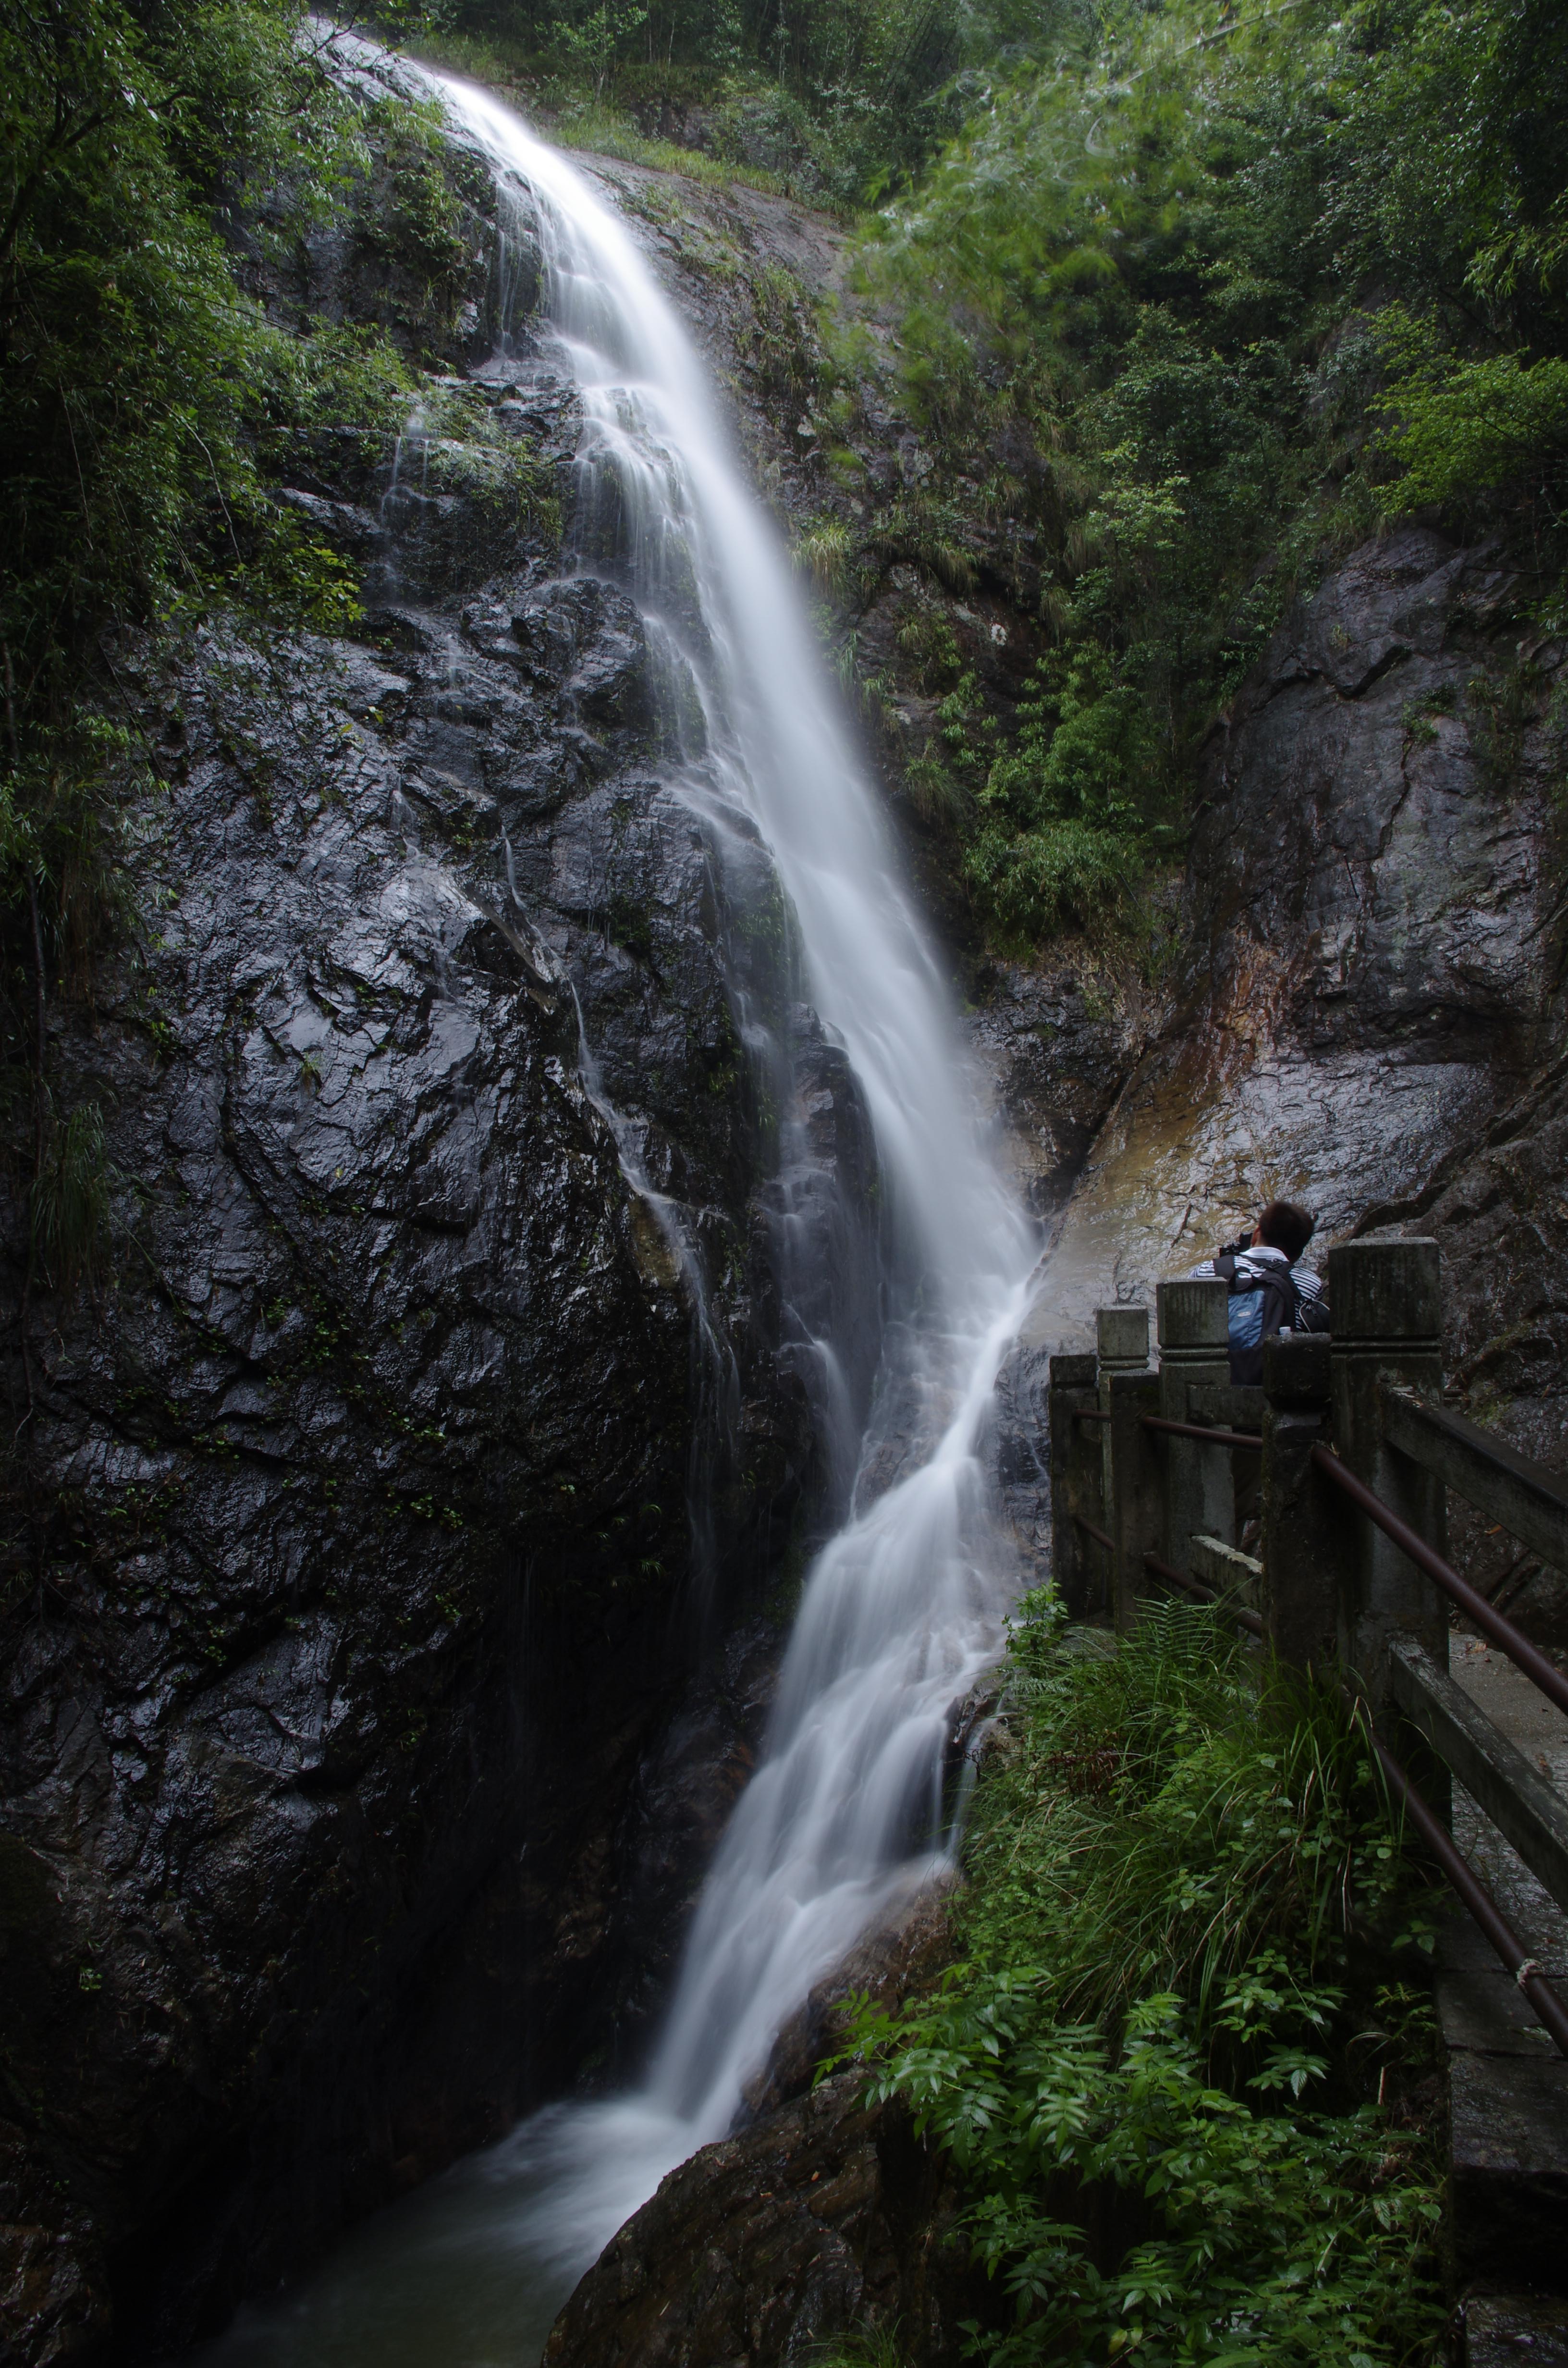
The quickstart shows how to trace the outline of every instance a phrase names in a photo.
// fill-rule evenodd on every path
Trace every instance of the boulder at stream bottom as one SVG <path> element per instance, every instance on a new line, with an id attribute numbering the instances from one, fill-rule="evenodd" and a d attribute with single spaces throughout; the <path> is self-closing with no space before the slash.
<path id="1" fill-rule="evenodd" d="M 916 2368 L 931 2368 L 956 2356 L 962 2324 L 994 2311 L 997 2292 L 971 2264 L 968 2237 L 958 2224 L 962 2202 L 948 2159 L 916 2133 L 903 2100 L 869 2104 L 858 2067 L 812 2085 L 817 2066 L 844 2039 L 852 1998 L 896 2013 L 903 2000 L 930 1989 L 953 1956 L 949 1880 L 912 1884 L 805 2001 L 778 2034 L 768 2061 L 746 2092 L 755 2117 L 733 2137 L 704 2148 L 668 2175 L 583 2278 L 551 2333 L 543 2368 L 760 2368 L 809 2356 L 819 2342 L 847 2332 L 897 2328 L 902 2353 Z"/>
<path id="2" fill-rule="evenodd" d="M 960 2202 L 943 2158 L 915 2134 L 902 2103 L 867 2107 L 859 2073 L 845 2073 L 699 2154 L 667 2176 L 654 2196 L 617 2236 L 577 2288 L 549 2338 L 543 2368 L 765 2368 L 808 2356 L 811 2345 L 857 2328 L 897 2328 L 905 2356 L 918 2368 L 953 2355 L 960 2324 L 983 2310 L 988 2290 L 957 2224 Z"/>

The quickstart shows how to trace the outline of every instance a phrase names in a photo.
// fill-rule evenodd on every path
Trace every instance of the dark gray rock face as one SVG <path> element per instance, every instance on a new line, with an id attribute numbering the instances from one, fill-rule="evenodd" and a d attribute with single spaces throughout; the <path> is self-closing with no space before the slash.
<path id="1" fill-rule="evenodd" d="M 1431 530 L 1410 527 L 1356 554 L 1278 636 L 1264 673 L 1210 750 L 1210 806 L 1194 846 L 1190 878 L 1210 959 L 1204 983 L 1212 1025 L 1245 1039 L 1266 1022 L 1320 1054 L 1396 1048 L 1405 1066 L 1503 1056 L 1517 1073 L 1539 1044 L 1546 979 L 1534 898 L 1546 822 L 1551 748 L 1528 710 L 1501 722 L 1517 656 L 1517 583 L 1495 552 L 1455 550 Z"/>
<path id="2" fill-rule="evenodd" d="M 959 2188 L 942 2154 L 915 2135 L 904 2104 L 867 2105 L 862 2073 L 850 2071 L 812 2087 L 817 2063 L 846 2030 L 842 2006 L 852 1991 L 895 2012 L 903 2000 L 931 1987 L 951 1957 L 953 1944 L 941 1890 L 915 1892 L 815 1989 L 780 2037 L 751 2095 L 755 2117 L 733 2137 L 705 2148 L 668 2176 L 582 2279 L 549 2337 L 544 2368 L 778 2368 L 850 2331 L 897 2331 L 900 2354 L 919 2368 L 936 2368 L 957 2356 L 965 2321 L 994 2322 L 999 2294 L 971 2261 Z"/>
<path id="3" fill-rule="evenodd" d="M 782 1330 L 774 1252 L 778 1121 L 741 1051 L 737 996 L 794 1042 L 807 1160 L 851 1207 L 871 1184 L 868 1128 L 844 1060 L 790 997 L 770 933 L 739 926 L 764 859 L 718 854 L 702 822 L 664 782 L 642 622 L 614 582 L 570 571 L 574 399 L 547 343 L 473 377 L 433 378 L 392 481 L 347 438 L 315 438 L 285 495 L 367 566 L 371 609 L 357 639 L 264 643 L 213 630 L 170 661 L 122 648 L 116 670 L 165 784 L 126 838 L 134 942 L 99 962 L 90 1005 L 58 995 L 50 1019 L 56 1092 L 104 1111 L 114 1208 L 103 1269 L 79 1294 L 28 1284 L 24 1212 L 7 1178 L 0 1242 L 10 1429 L 0 1713 L 0 2359 L 28 2363 L 178 2342 L 325 2244 L 345 2221 L 498 2129 L 597 2053 L 622 2002 L 635 2021 L 717 1817 L 727 1776 L 648 1874 L 646 1929 L 617 1904 L 637 1834 L 637 1771 L 680 1761 L 663 1727 L 746 1589 L 777 1562 L 817 1483 L 810 1408 Z M 757 1671 L 722 1679 L 749 1703 L 767 1696 Z"/>
<path id="4" fill-rule="evenodd" d="M 1160 1000 L 1124 979 L 1111 984 L 1098 976 L 1093 962 L 1036 970 L 999 962 L 987 965 L 976 983 L 967 1033 L 971 1047 L 991 1091 L 1003 1164 L 1010 1169 L 1019 1195 L 1049 1233 L 1058 1223 L 1081 1169 L 1138 1058 L 1164 1016 Z"/>
<path id="5" fill-rule="evenodd" d="M 1418 1197 L 1454 1145 L 1483 1131 L 1540 1060 L 1556 1025 L 1553 902 L 1543 884 L 1553 841 L 1551 787 L 1562 759 L 1550 706 L 1562 649 L 1521 643 L 1516 580 L 1494 551 L 1459 549 L 1414 526 L 1358 552 L 1289 620 L 1208 752 L 1209 796 L 1188 861 L 1191 956 L 1171 1023 L 1137 1065 L 1085 1167 L 1053 1252 L 1036 1331 L 1040 1345 L 1079 1345 L 1095 1306 L 1115 1297 L 1150 1299 L 1157 1278 L 1184 1270 L 1278 1193 L 1313 1208 L 1324 1239 L 1362 1223 L 1369 1209 Z"/>
<path id="6" fill-rule="evenodd" d="M 1542 1066 L 1490 1124 L 1454 1146 L 1423 1190 L 1400 1202 L 1371 1209 L 1361 1230 L 1385 1229 L 1437 1238 L 1442 1251 L 1447 1393 L 1467 1413 L 1553 1471 L 1568 1471 L 1568 1057 L 1559 1054 Z M 1449 1495 L 1449 1544 L 1468 1575 L 1536 1641 L 1562 1659 L 1568 1656 L 1568 1575 L 1541 1565 L 1508 1535 Z"/>
<path id="7" fill-rule="evenodd" d="M 959 2198 L 941 2160 L 915 2136 L 900 2107 L 866 2108 L 858 2100 L 860 2076 L 849 2073 L 761 2119 L 741 2135 L 704 2149 L 666 2178 L 655 2196 L 612 2241 L 557 2320 L 544 2352 L 545 2368 L 727 2368 L 740 2360 L 766 2368 L 808 2357 L 814 2345 L 866 2326 L 897 2331 L 903 2354 L 922 2368 L 955 2356 L 963 2321 L 986 2315 L 985 2278 L 971 2269 Z"/>

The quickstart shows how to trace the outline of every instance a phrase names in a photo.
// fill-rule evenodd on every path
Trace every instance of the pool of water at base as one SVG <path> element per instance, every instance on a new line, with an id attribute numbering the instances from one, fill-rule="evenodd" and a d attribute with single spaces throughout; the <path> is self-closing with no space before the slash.
<path id="1" fill-rule="evenodd" d="M 583 2263 L 542 2258 L 534 2234 L 541 2196 L 559 2173 L 522 2141 L 522 2133 L 468 2158 L 380 2212 L 339 2240 L 317 2275 L 277 2298 L 245 2305 L 226 2332 L 187 2355 L 186 2368 L 537 2368 L 549 2330 L 582 2271 Z"/>

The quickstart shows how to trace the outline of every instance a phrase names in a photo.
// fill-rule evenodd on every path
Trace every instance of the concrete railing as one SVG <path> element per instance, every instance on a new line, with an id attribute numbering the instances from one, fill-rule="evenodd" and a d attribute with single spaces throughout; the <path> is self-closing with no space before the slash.
<path id="1" fill-rule="evenodd" d="M 1568 1913 L 1568 1803 L 1448 1672 L 1450 1602 L 1565 1713 L 1568 1679 L 1448 1563 L 1445 1508 L 1450 1488 L 1554 1568 L 1568 1572 L 1568 1485 L 1441 1406 L 1440 1264 L 1435 1241 L 1342 1245 L 1329 1256 L 1330 1335 L 1287 1335 L 1265 1344 L 1262 1388 L 1236 1388 L 1228 1380 L 1228 1286 L 1219 1280 L 1165 1282 L 1157 1290 L 1157 1365 L 1151 1364 L 1149 1311 L 1124 1305 L 1097 1312 L 1096 1353 L 1051 1357 L 1049 1392 L 1055 1581 L 1071 1612 L 1131 1629 L 1143 1601 L 1167 1588 L 1221 1605 L 1284 1668 L 1335 1675 L 1351 1698 L 1392 1788 L 1559 2047 L 1568 2055 L 1568 2013 L 1447 1836 L 1448 1771 L 1458 1777 L 1560 1907 Z"/>

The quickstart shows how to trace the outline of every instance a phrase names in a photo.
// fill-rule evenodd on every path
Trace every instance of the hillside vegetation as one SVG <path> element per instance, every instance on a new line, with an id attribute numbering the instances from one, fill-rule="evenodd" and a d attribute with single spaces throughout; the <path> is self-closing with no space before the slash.
<path id="1" fill-rule="evenodd" d="M 48 1045 L 55 1005 L 90 1003 L 95 951 L 129 923 L 122 861 L 128 836 L 178 775 L 178 752 L 148 743 L 120 675 L 128 632 L 166 649 L 225 614 L 253 631 L 344 628 L 359 614 L 356 570 L 275 493 L 303 440 L 351 437 L 373 466 L 408 416 L 414 362 L 440 336 L 467 255 L 446 141 L 435 115 L 392 99 L 352 101 L 326 72 L 318 37 L 296 0 L 213 0 L 191 9 L 144 0 L 0 0 L 0 1126 L 11 1172 L 28 1179 L 34 1277 L 70 1282 L 90 1255 L 105 1198 L 99 1114 L 57 1108 Z M 327 221 L 385 246 L 423 298 L 396 320 L 279 322 L 259 298 L 269 270 Z"/>
<path id="2" fill-rule="evenodd" d="M 837 632 L 897 573 L 896 656 L 859 679 L 922 827 L 950 851 L 982 930 L 1023 951 L 1067 926 L 1137 923 L 1142 884 L 1181 853 L 1201 740 L 1295 591 L 1385 518 L 1423 505 L 1470 532 L 1497 527 L 1527 564 L 1529 639 L 1561 628 L 1568 418 L 1568 20 L 1546 0 L 1371 0 L 1335 15 L 1320 0 L 1240 11 L 978 0 L 426 0 L 381 22 L 530 90 L 585 136 L 673 131 L 704 168 L 769 171 L 858 215 L 857 325 L 831 320 L 801 399 L 829 458 L 821 512 L 801 539 Z M 51 976 L 78 976 L 114 889 L 106 812 L 146 790 L 146 757 L 107 715 L 112 631 L 128 623 L 181 631 L 224 603 L 290 622 L 344 620 L 356 599 L 352 571 L 267 497 L 277 451 L 318 422 L 390 434 L 406 400 L 406 365 L 380 328 L 278 330 L 251 296 L 259 196 L 275 250 L 345 205 L 390 141 L 410 238 L 432 283 L 452 268 L 450 211 L 434 123 L 369 124 L 322 72 L 297 0 L 214 0 L 192 12 L 142 0 L 5 0 L 0 8 L 0 420 L 8 451 L 0 532 L 0 924 L 13 1109 L 28 1104 L 41 1161 L 49 1115 L 30 1083 Z M 867 464 L 892 411 L 918 438 L 896 483 Z M 964 599 L 979 585 L 1017 616 L 1005 662 Z"/>
<path id="3" fill-rule="evenodd" d="M 809 416 L 832 456 L 822 512 L 800 539 L 919 825 L 955 859 L 981 931 L 1019 953 L 1068 927 L 1148 933 L 1145 889 L 1183 850 L 1200 744 L 1296 593 L 1387 519 L 1423 507 L 1456 531 L 1500 530 L 1526 569 L 1524 641 L 1558 632 L 1563 618 L 1562 509 L 1568 454 L 1568 23 L 1546 0 L 1366 0 L 1346 11 L 1312 0 L 1240 7 L 881 0 L 789 8 L 763 0 L 448 0 L 432 37 L 439 52 L 512 85 L 571 140 L 702 172 L 746 173 L 835 206 L 856 224 L 858 313 L 827 317 Z M 901 570 L 895 657 L 871 664 L 843 635 Z M 1005 662 L 965 600 L 978 587 L 1019 614 Z M 919 438 L 895 485 L 874 465 L 892 416 Z"/>
<path id="4" fill-rule="evenodd" d="M 1502 530 L 1527 569 L 1526 640 L 1564 625 L 1562 501 L 1568 472 L 1568 21 L 1531 0 L 1471 0 L 1456 8 L 1379 0 L 1337 17 L 1310 5 L 1221 16 L 1185 6 L 1131 12 L 998 86 L 914 197 L 881 214 L 862 237 L 859 276 L 896 343 L 881 369 L 923 438 L 923 472 L 874 509 L 868 558 L 903 557 L 923 579 L 900 634 L 906 678 L 938 698 L 935 727 L 911 766 L 917 800 L 957 839 L 971 892 L 994 930 L 1024 947 L 1064 925 L 1126 914 L 1150 868 L 1181 852 L 1200 742 L 1296 592 L 1386 519 L 1425 506 L 1459 531 Z M 1035 620 L 1035 659 L 1025 679 L 1001 677 L 953 612 L 955 588 L 991 583 Z M 851 402 L 839 397 L 845 442 L 855 440 Z"/>

